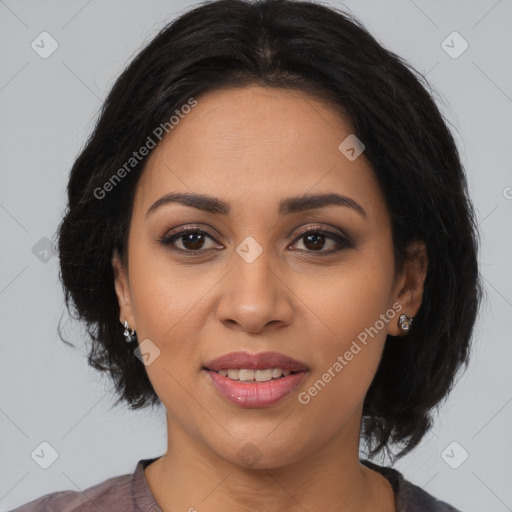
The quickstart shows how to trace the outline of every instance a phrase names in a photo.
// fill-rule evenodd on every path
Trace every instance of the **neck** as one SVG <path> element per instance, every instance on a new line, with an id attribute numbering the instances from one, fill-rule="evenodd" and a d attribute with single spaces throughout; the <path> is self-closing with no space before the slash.
<path id="1" fill-rule="evenodd" d="M 337 435 L 331 442 L 320 447 L 313 447 L 309 455 L 302 456 L 283 465 L 272 463 L 250 467 L 244 466 L 236 456 L 231 460 L 220 456 L 200 441 L 168 421 L 168 452 L 145 469 L 145 475 L 152 493 L 163 512 L 174 510 L 207 510 L 211 512 L 235 510 L 242 512 L 261 510 L 272 512 L 303 512 L 307 510 L 333 509 L 333 504 L 338 511 L 370 511 L 395 512 L 395 499 L 393 491 L 387 479 L 359 463 L 359 425 Z"/>

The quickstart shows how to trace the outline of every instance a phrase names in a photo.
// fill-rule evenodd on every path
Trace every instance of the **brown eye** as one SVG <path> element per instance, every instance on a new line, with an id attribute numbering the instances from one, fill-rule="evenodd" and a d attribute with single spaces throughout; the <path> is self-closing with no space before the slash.
<path id="1" fill-rule="evenodd" d="M 300 234 L 293 245 L 295 245 L 301 240 L 305 249 L 299 248 L 300 251 L 308 253 L 319 253 L 319 255 L 327 255 L 335 253 L 345 248 L 352 247 L 353 245 L 349 238 L 334 232 L 320 228 L 306 230 Z M 205 247 L 208 241 L 217 242 L 208 232 L 195 228 L 186 228 L 173 233 L 161 239 L 160 243 L 174 251 L 193 256 L 200 255 L 218 247 L 216 244 L 209 247 Z"/>
<path id="2" fill-rule="evenodd" d="M 205 243 L 209 240 L 215 241 L 211 235 L 204 231 L 192 228 L 191 228 L 181 230 L 163 238 L 160 242 L 161 244 L 169 247 L 174 250 L 189 254 L 196 253 L 201 253 L 213 248 L 214 247 L 208 247 L 204 248 Z M 181 243 L 182 247 L 176 246 L 176 242 Z"/>
<path id="3" fill-rule="evenodd" d="M 313 250 L 321 250 L 325 246 L 326 240 L 326 236 L 320 233 L 310 233 L 312 234 L 305 235 L 301 238 L 304 240 L 304 244 L 308 249 Z"/>
<path id="4" fill-rule="evenodd" d="M 311 229 L 300 234 L 295 243 L 301 240 L 305 248 L 306 249 L 299 249 L 308 252 L 317 252 L 323 255 L 337 252 L 345 248 L 353 246 L 348 238 L 343 237 L 337 233 L 322 229 Z M 327 246 L 331 245 L 331 248 L 327 250 L 322 250 Z"/>
<path id="5" fill-rule="evenodd" d="M 204 244 L 205 240 L 205 235 L 201 233 L 188 233 L 184 235 L 181 235 L 182 245 L 188 250 L 196 250 L 201 249 Z"/>

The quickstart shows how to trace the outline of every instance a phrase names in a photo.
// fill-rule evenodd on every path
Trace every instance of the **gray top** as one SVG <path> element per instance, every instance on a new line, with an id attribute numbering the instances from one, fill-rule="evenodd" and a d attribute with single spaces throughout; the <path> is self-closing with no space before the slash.
<path id="1" fill-rule="evenodd" d="M 61 491 L 47 494 L 11 511 L 12 512 L 98 512 L 99 510 L 113 512 L 162 512 L 151 492 L 145 477 L 144 469 L 151 463 L 160 457 L 149 459 L 143 459 L 138 462 L 134 473 L 113 477 L 82 491 Z M 389 467 L 380 466 L 367 460 L 361 460 L 361 463 L 378 472 L 388 479 L 395 493 L 397 512 L 461 512 L 448 504 L 438 500 L 419 487 L 407 481 L 399 471 Z"/>

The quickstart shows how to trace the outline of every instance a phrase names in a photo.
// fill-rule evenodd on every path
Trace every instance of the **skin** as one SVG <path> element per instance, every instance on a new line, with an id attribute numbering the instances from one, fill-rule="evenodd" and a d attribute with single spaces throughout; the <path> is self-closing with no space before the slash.
<path id="1" fill-rule="evenodd" d="M 198 99 L 198 104 L 152 152 L 136 190 L 129 236 L 127 269 L 115 253 L 112 261 L 121 320 L 136 329 L 139 343 L 148 338 L 160 349 L 160 355 L 145 369 L 167 412 L 168 452 L 144 470 L 148 484 L 162 510 L 241 511 L 265 510 L 270 512 L 327 510 L 395 512 L 393 489 L 382 475 L 360 464 L 358 453 L 363 401 L 381 359 L 387 334 L 400 335 L 397 313 L 306 406 L 298 401 L 297 393 L 309 389 L 365 329 L 373 325 L 396 302 L 413 318 L 421 304 L 427 262 L 424 243 L 416 242 L 417 256 L 408 260 L 402 272 L 395 276 L 390 217 L 372 168 L 363 155 L 350 162 L 337 147 L 353 130 L 345 118 L 329 104 L 297 91 L 252 86 L 207 93 Z M 281 352 L 307 364 L 309 373 L 296 392 L 271 407 L 243 409 L 220 397 L 201 368 L 208 360 L 236 350 Z M 365 209 L 366 217 L 349 207 L 332 205 L 279 217 L 278 203 L 286 197 L 333 192 L 350 197 Z M 157 199 L 170 192 L 209 194 L 231 204 L 229 215 L 212 214 L 177 203 L 167 204 L 147 215 L 147 210 Z M 307 226 L 350 235 L 354 245 L 331 255 L 323 255 L 338 244 L 327 236 L 316 245 L 296 233 Z M 158 242 L 170 232 L 186 225 L 209 232 L 203 244 L 181 237 L 174 241 L 175 252 Z M 247 236 L 253 237 L 264 251 L 250 264 L 235 251 Z M 249 468 L 236 453 L 249 442 L 256 446 L 261 458 Z M 180 250 L 203 250 L 200 256 L 187 257 Z"/>

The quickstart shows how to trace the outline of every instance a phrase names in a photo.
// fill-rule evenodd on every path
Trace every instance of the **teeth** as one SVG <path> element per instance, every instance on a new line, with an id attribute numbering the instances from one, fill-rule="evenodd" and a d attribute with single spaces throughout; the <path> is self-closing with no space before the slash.
<path id="1" fill-rule="evenodd" d="M 260 382 L 264 382 L 272 380 L 273 376 L 273 369 L 268 369 L 264 370 L 258 370 L 254 371 L 254 377 L 256 381 Z M 248 379 L 243 379 L 246 380 Z"/>
<path id="2" fill-rule="evenodd" d="M 234 369 L 230 369 L 229 371 L 228 369 L 228 377 L 231 379 L 235 380 L 239 380 L 239 370 Z"/>
<path id="3" fill-rule="evenodd" d="M 242 381 L 249 381 L 254 380 L 255 376 L 255 372 L 254 370 L 246 369 L 243 369 L 239 370 L 239 379 Z"/>
<path id="4" fill-rule="evenodd" d="M 278 368 L 270 368 L 262 370 L 242 369 L 222 369 L 217 372 L 221 375 L 229 378 L 233 380 L 238 380 L 248 382 L 254 381 L 259 382 L 266 382 L 271 380 L 280 378 L 282 375 L 287 376 L 291 373 L 290 370 L 285 370 Z"/>

